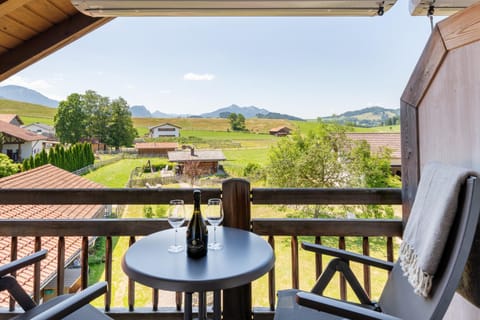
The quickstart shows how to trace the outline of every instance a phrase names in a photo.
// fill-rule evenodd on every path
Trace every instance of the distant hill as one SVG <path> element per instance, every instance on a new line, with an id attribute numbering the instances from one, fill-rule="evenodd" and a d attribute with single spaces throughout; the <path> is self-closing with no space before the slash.
<path id="1" fill-rule="evenodd" d="M 388 124 L 390 121 L 390 124 L 399 124 L 400 114 L 400 109 L 390 109 L 382 107 L 377 106 L 373 106 L 354 111 L 349 111 L 339 115 L 335 115 L 328 117 L 322 117 L 321 120 L 326 121 L 335 122 L 341 124 L 351 124 L 357 126 L 368 127 L 372 127 L 384 125 Z"/>
<path id="2" fill-rule="evenodd" d="M 39 122 L 44 123 L 49 125 L 53 125 L 53 119 L 58 109 L 29 103 L 10 100 L 0 99 L 0 113 L 5 114 L 16 114 L 20 116 L 20 117 L 26 125 L 35 122 Z"/>
<path id="3" fill-rule="evenodd" d="M 266 114 L 257 114 L 257 117 L 261 119 L 284 119 L 288 120 L 305 121 L 304 119 L 289 115 L 285 114 L 275 113 L 270 112 Z"/>
<path id="4" fill-rule="evenodd" d="M 197 115 L 181 114 L 169 114 L 158 111 L 152 113 L 144 106 L 135 106 L 129 107 L 133 117 L 138 118 L 227 118 L 231 113 L 242 114 L 246 118 L 255 118 L 255 117 L 267 119 L 276 119 L 299 120 L 303 120 L 303 119 L 289 115 L 271 112 L 263 108 L 259 108 L 254 106 L 242 107 L 235 104 L 230 105 L 230 106 L 217 109 L 214 111 Z"/>
<path id="5" fill-rule="evenodd" d="M 227 115 L 232 113 L 241 114 L 246 118 L 254 118 L 259 114 L 264 115 L 269 113 L 269 111 L 263 108 L 259 108 L 254 106 L 241 107 L 233 103 L 232 105 L 218 109 L 212 112 L 200 114 L 201 117 L 206 118 L 223 118 Z"/>
<path id="6" fill-rule="evenodd" d="M 130 111 L 132 115 L 132 117 L 145 118 L 151 118 L 152 116 L 152 115 L 148 109 L 145 106 L 141 105 L 130 106 Z"/>
<path id="7" fill-rule="evenodd" d="M 12 85 L 5 86 L 0 86 L 0 96 L 4 99 L 25 102 L 54 108 L 58 107 L 59 102 L 55 100 L 49 98 L 38 92 L 37 91 L 20 86 Z"/>

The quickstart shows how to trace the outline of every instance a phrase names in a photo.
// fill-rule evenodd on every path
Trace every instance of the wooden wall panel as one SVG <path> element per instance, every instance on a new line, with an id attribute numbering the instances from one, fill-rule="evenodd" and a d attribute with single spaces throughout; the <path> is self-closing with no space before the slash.
<path id="1" fill-rule="evenodd" d="M 438 28 L 435 28 L 432 33 L 428 41 L 403 93 L 401 100 L 415 107 L 419 105 L 426 91 L 428 90 L 429 86 L 442 62 L 447 52 Z"/>
<path id="2" fill-rule="evenodd" d="M 480 114 L 480 64 L 477 60 L 480 56 L 480 41 L 465 47 L 450 51 L 418 110 L 419 114 L 419 127 L 421 131 L 419 142 L 420 150 L 420 167 L 430 160 L 436 160 L 465 166 L 480 170 L 480 128 L 479 124 Z"/>
<path id="3" fill-rule="evenodd" d="M 418 108 L 419 152 L 419 160 L 420 168 L 430 161 L 437 161 L 469 167 L 480 172 L 480 128 L 478 124 L 480 117 L 480 41 L 449 51 Z M 480 311 L 479 286 L 471 285 L 467 288 L 461 288 L 463 296 L 468 298 L 470 303 L 458 294 L 450 306 L 445 320 L 458 320 L 456 319 L 476 320 Z M 480 283 L 478 268 L 480 257 L 479 232 L 467 264 L 476 266 L 475 271 L 466 269 L 462 280 L 472 284 Z M 462 315 L 459 319 L 460 312 Z"/>
<path id="4" fill-rule="evenodd" d="M 447 50 L 452 50 L 459 47 L 464 46 L 470 43 L 480 40 L 480 1 L 478 3 L 472 6 L 467 10 L 460 11 L 459 13 L 439 23 L 438 26 Z"/>

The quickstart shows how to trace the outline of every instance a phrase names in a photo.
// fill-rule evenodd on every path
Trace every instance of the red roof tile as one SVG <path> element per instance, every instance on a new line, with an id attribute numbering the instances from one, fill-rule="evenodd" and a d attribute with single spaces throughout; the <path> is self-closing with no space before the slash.
<path id="1" fill-rule="evenodd" d="M 376 152 L 383 148 L 388 147 L 392 152 L 392 159 L 401 159 L 401 150 L 400 133 L 347 133 L 347 137 L 353 140 L 365 140 L 370 146 L 372 152 Z"/>
<path id="2" fill-rule="evenodd" d="M 14 114 L 0 114 L 0 121 L 4 121 L 5 122 L 10 123 L 15 120 L 19 123 L 22 124 L 23 124 L 23 122 L 18 115 Z"/>
<path id="3" fill-rule="evenodd" d="M 146 142 L 142 143 L 136 143 L 135 146 L 136 149 L 174 149 L 178 148 L 178 143 L 174 142 Z"/>
<path id="4" fill-rule="evenodd" d="M 34 169 L 0 179 L 0 188 L 40 188 L 47 189 L 70 188 L 104 188 L 101 185 L 51 165 L 45 165 Z M 101 205 L 5 205 L 0 207 L 0 219 L 91 219 L 103 212 Z M 56 275 L 58 246 L 58 237 L 41 237 L 42 249 L 48 249 L 47 258 L 41 261 L 41 284 Z M 65 237 L 65 252 L 66 262 L 70 262 L 78 253 L 81 248 L 81 237 Z M 31 237 L 19 237 L 17 251 L 18 259 L 34 252 L 35 239 Z M 33 265 L 16 274 L 23 288 L 31 292 L 33 283 Z M 10 248 L 11 237 L 0 237 L 0 265 L 10 262 Z M 1 293 L 0 298 L 0 303 L 4 304 L 8 295 Z"/>
<path id="5" fill-rule="evenodd" d="M 46 138 L 45 137 L 32 132 L 4 121 L 0 121 L 0 132 L 26 141 L 32 141 L 43 140 Z"/>

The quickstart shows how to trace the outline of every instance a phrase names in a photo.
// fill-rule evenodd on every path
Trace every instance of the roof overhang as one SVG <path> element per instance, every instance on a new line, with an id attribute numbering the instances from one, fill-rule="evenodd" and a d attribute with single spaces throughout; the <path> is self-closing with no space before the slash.
<path id="1" fill-rule="evenodd" d="M 80 11 L 87 15 L 95 17 L 140 16 L 372 16 L 381 15 L 392 7 L 398 0 L 71 0 L 72 4 Z"/>
<path id="2" fill-rule="evenodd" d="M 409 6 L 410 14 L 414 16 L 433 14 L 433 15 L 448 16 L 457 12 L 458 11 L 470 6 L 479 1 L 477 0 L 410 0 Z M 433 10 L 432 13 L 428 11 Z"/>
<path id="3" fill-rule="evenodd" d="M 108 22 L 112 18 L 93 18 L 82 14 L 75 9 L 68 0 L 0 0 L 0 82 L 28 66 L 83 36 L 84 35 Z"/>

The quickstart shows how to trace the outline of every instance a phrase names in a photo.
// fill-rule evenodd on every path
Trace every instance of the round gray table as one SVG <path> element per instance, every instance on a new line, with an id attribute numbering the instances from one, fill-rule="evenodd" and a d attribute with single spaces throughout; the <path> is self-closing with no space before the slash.
<path id="1" fill-rule="evenodd" d="M 220 319 L 220 290 L 236 287 L 246 284 L 260 277 L 271 269 L 274 264 L 274 255 L 271 246 L 262 238 L 250 232 L 238 229 L 225 227 L 217 227 L 217 242 L 223 243 L 223 250 L 209 250 L 206 257 L 197 260 L 188 258 L 185 251 L 178 253 L 168 253 L 168 248 L 174 241 L 174 230 L 171 229 L 155 233 L 143 238 L 132 245 L 125 254 L 122 261 L 122 269 L 132 280 L 153 288 L 172 291 L 185 291 L 185 312 L 184 319 L 192 319 L 191 305 L 193 292 L 199 292 L 199 319 L 206 319 L 205 291 L 214 291 L 214 319 Z M 185 245 L 185 234 L 186 228 L 178 228 L 177 242 Z M 209 242 L 213 242 L 213 228 L 209 227 Z"/>

